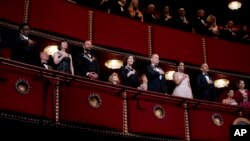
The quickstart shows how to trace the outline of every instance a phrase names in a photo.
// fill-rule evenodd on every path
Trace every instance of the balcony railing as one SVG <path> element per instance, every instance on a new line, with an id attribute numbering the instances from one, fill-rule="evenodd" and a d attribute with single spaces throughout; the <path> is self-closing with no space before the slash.
<path id="1" fill-rule="evenodd" d="M 165 95 L 153 92 L 134 89 L 129 87 L 113 85 L 109 83 L 96 80 L 92 80 L 78 76 L 75 76 L 59 72 L 28 65 L 2 58 L 0 58 L 0 110 L 40 117 L 58 125 L 71 124 L 94 126 L 101 129 L 106 128 L 126 136 L 152 135 L 156 137 L 166 138 L 171 137 L 176 139 L 195 140 L 229 140 L 229 129 L 231 125 L 236 124 L 239 118 L 249 120 L 250 109 L 234 106 L 229 106 L 218 103 L 191 99 L 181 98 L 169 95 Z M 25 118 L 24 120 L 32 120 L 32 118 Z M 204 127 L 202 133 L 201 126 Z M 17 118 L 15 115 L 13 118 Z"/>
<path id="2" fill-rule="evenodd" d="M 65 0 L 45 0 L 41 1 L 25 0 L 21 0 L 13 6 L 14 0 L 4 0 L 1 5 L 0 12 L 1 19 L 19 24 L 27 20 L 32 29 L 38 29 L 33 31 L 30 33 L 43 37 L 48 35 L 36 31 L 39 30 L 62 35 L 73 38 L 69 43 L 76 44 L 80 44 L 83 40 L 91 39 L 94 45 L 107 46 L 115 50 L 120 50 L 120 53 L 126 52 L 136 54 L 144 57 L 148 57 L 153 53 L 158 53 L 163 60 L 182 60 L 190 64 L 199 65 L 204 62 L 207 62 L 212 69 L 222 70 L 249 74 L 250 70 L 250 66 L 249 61 L 246 61 L 250 50 L 249 45 L 231 42 L 193 34 L 155 25 L 150 25 L 114 15 L 101 12 L 76 5 Z M 55 36 L 50 36 L 47 38 L 62 39 Z M 14 9 L 15 10 L 10 12 L 10 9 Z"/>

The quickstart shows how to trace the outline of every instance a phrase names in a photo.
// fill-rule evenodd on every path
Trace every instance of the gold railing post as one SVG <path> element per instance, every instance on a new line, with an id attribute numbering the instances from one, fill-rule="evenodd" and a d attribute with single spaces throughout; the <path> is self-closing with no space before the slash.
<path id="1" fill-rule="evenodd" d="M 189 122 L 189 115 L 187 103 L 184 103 L 183 105 L 184 109 L 184 113 L 185 127 L 185 137 L 186 141 L 190 141 L 190 131 L 189 127 L 190 129 Z"/>
<path id="2" fill-rule="evenodd" d="M 93 11 L 89 11 L 89 16 L 88 29 L 89 29 L 88 32 L 88 40 L 92 40 L 93 38 L 93 33 L 92 35 L 93 31 Z"/>
<path id="3" fill-rule="evenodd" d="M 54 108 L 55 116 L 55 120 L 58 124 L 59 120 L 59 109 L 60 111 L 59 106 L 59 101 L 60 87 L 59 88 L 60 82 L 57 80 L 55 84 L 53 85 L 55 85 L 54 94 Z"/>
<path id="4" fill-rule="evenodd" d="M 127 93 L 126 92 L 122 92 L 123 104 L 123 131 L 126 135 L 128 132 L 128 117 L 127 112 L 128 114 L 127 109 Z"/>
<path id="5" fill-rule="evenodd" d="M 24 15 L 23 19 L 24 17 L 23 22 L 26 23 L 28 22 L 29 14 L 29 10 L 30 0 L 25 0 L 24 5 Z"/>
<path id="6" fill-rule="evenodd" d="M 207 58 L 206 45 L 206 41 L 204 37 L 203 36 L 202 40 L 203 54 L 204 63 L 207 63 Z"/>
<path id="7" fill-rule="evenodd" d="M 152 26 L 149 26 L 148 24 L 148 54 L 150 58 L 152 54 Z"/>

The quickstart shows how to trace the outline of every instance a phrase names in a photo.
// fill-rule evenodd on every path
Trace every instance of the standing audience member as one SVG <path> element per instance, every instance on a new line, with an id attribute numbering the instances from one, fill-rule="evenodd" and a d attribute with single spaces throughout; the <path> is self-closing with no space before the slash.
<path id="1" fill-rule="evenodd" d="M 155 6 L 154 4 L 149 4 L 146 11 L 145 11 L 143 15 L 144 21 L 150 23 L 154 23 L 155 24 L 159 22 L 159 18 L 157 14 L 156 15 Z"/>
<path id="2" fill-rule="evenodd" d="M 138 20 L 142 22 L 143 22 L 143 15 L 141 11 L 139 9 L 139 0 L 132 0 L 130 4 L 129 3 L 128 11 L 130 15 L 133 19 Z"/>
<path id="3" fill-rule="evenodd" d="M 205 11 L 202 9 L 201 9 L 197 11 L 197 15 L 193 22 L 193 28 L 194 26 L 195 33 L 206 35 L 208 34 L 208 25 L 206 21 L 205 15 Z"/>
<path id="4" fill-rule="evenodd" d="M 122 85 L 129 86 L 134 88 L 138 88 L 139 84 L 139 76 L 137 72 L 134 67 L 134 61 L 135 63 L 134 57 L 130 55 L 131 56 L 125 57 L 123 65 L 121 68 L 121 79 Z"/>
<path id="5" fill-rule="evenodd" d="M 160 24 L 164 25 L 165 26 L 172 26 L 172 17 L 170 13 L 170 9 L 169 6 L 166 5 L 164 9 L 159 18 L 160 22 Z"/>
<path id="6" fill-rule="evenodd" d="M 37 47 L 35 46 L 37 42 L 29 38 L 29 33 L 30 29 L 28 24 L 26 23 L 24 23 L 19 26 L 19 32 L 20 32 L 18 37 L 16 38 L 15 43 L 15 44 L 11 58 L 13 60 L 32 65 L 38 65 L 39 63 L 39 51 Z"/>
<path id="7" fill-rule="evenodd" d="M 235 106 L 239 104 L 234 100 L 236 99 L 233 99 L 234 95 L 234 92 L 231 88 L 227 93 L 227 98 L 222 100 L 222 103 L 225 104 L 230 105 L 234 105 Z"/>
<path id="8" fill-rule="evenodd" d="M 59 51 L 54 53 L 53 58 L 54 63 L 56 66 L 56 68 L 55 69 L 62 72 L 66 73 L 70 73 L 70 74 L 74 75 L 74 70 L 72 61 L 72 57 L 71 55 L 67 53 L 68 47 L 68 43 L 66 41 L 62 41 L 60 44 L 60 46 L 58 48 Z"/>
<path id="9" fill-rule="evenodd" d="M 173 79 L 176 84 L 176 86 L 174 90 L 172 95 L 182 97 L 189 98 L 193 98 L 193 96 L 190 84 L 190 80 L 188 74 L 184 74 L 185 66 L 183 62 L 179 62 L 177 65 L 177 73 L 176 71 L 173 75 Z"/>
<path id="10" fill-rule="evenodd" d="M 223 38 L 233 41 L 234 40 L 236 40 L 237 34 L 235 30 L 233 29 L 234 25 L 234 23 L 231 19 L 230 21 L 228 21 L 227 25 L 223 28 L 222 33 Z"/>
<path id="11" fill-rule="evenodd" d="M 250 107 L 250 92 L 246 89 L 245 88 L 245 82 L 243 80 L 239 80 L 237 83 L 238 90 L 235 92 L 235 96 L 234 97 L 236 101 L 239 105 L 239 106 L 246 107 Z"/>
<path id="12" fill-rule="evenodd" d="M 197 79 L 198 93 L 199 97 L 198 98 L 202 100 L 204 100 L 215 101 L 216 97 L 215 89 L 214 84 L 212 78 L 208 75 L 209 69 L 208 64 L 204 63 L 203 65 L 202 63 L 200 70 L 201 68 L 202 73 L 198 75 Z"/>
<path id="13" fill-rule="evenodd" d="M 184 8 L 180 8 L 178 11 L 178 15 L 179 14 L 175 19 L 175 24 L 176 28 L 186 31 L 191 32 L 192 30 L 191 24 L 190 23 L 187 17 L 186 18 L 186 13 Z"/>
<path id="14" fill-rule="evenodd" d="M 215 38 L 219 38 L 220 34 L 219 27 L 218 28 L 216 21 L 216 17 L 214 15 L 210 15 L 207 17 L 208 29 L 208 35 L 209 35 Z"/>
<path id="15" fill-rule="evenodd" d="M 126 2 L 128 1 L 124 0 L 114 0 L 114 2 L 112 2 L 112 7 L 111 5 L 110 13 L 114 13 L 115 14 L 124 16 L 128 16 L 128 8 Z"/>
<path id="16" fill-rule="evenodd" d="M 96 57 L 94 56 L 93 55 L 91 51 L 93 47 L 92 42 L 89 40 L 88 40 L 84 42 L 83 48 L 83 52 L 78 54 L 77 57 L 77 62 L 78 74 L 81 76 L 86 77 L 92 79 L 98 79 L 99 75 L 99 65 Z"/>
<path id="17" fill-rule="evenodd" d="M 157 54 L 153 54 L 150 59 L 151 63 L 151 65 L 148 65 L 146 69 L 146 74 L 148 81 L 148 90 L 152 91 L 166 94 L 167 92 L 167 87 L 164 72 L 158 65 L 159 63 L 159 55 Z"/>

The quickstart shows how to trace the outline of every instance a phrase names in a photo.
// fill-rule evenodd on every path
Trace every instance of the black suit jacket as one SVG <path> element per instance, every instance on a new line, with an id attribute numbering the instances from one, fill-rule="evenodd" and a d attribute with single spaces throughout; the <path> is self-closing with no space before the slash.
<path id="1" fill-rule="evenodd" d="M 177 16 L 174 20 L 174 24 L 176 28 L 186 31 L 191 32 L 192 31 L 192 27 L 188 18 L 186 17 L 185 16 L 186 20 L 190 23 L 187 24 L 183 23 L 183 19 L 182 18 L 178 16 L 178 18 Z"/>
<path id="2" fill-rule="evenodd" d="M 38 66 L 43 68 L 46 69 L 43 63 L 40 62 L 38 65 Z M 48 65 L 48 69 L 54 69 L 50 66 L 52 65 L 46 64 Z"/>
<path id="3" fill-rule="evenodd" d="M 216 94 L 214 84 L 208 84 L 207 79 L 206 80 L 205 75 L 201 74 L 200 73 L 197 77 L 198 98 L 203 100 L 207 100 L 214 101 L 216 97 Z M 211 79 L 211 77 L 208 78 Z"/>
<path id="4" fill-rule="evenodd" d="M 192 23 L 196 33 L 201 34 L 208 35 L 209 34 L 208 27 L 203 24 L 201 20 L 203 20 L 206 24 L 206 20 L 204 19 L 202 19 L 198 17 L 196 17 L 193 21 L 193 23 Z"/>
<path id="5" fill-rule="evenodd" d="M 97 60 L 92 54 L 92 62 L 91 59 L 89 59 L 85 53 L 80 53 L 78 54 L 77 55 L 77 65 L 78 75 L 85 77 L 87 76 L 85 75 L 89 72 L 94 72 L 98 74 L 99 76 L 99 65 Z"/>
<path id="6" fill-rule="evenodd" d="M 20 35 L 16 38 L 15 42 L 15 46 L 14 46 L 11 58 L 13 60 L 28 64 L 33 65 L 38 65 L 39 63 L 39 51 L 37 47 L 35 46 L 30 46 L 28 42 L 28 40 L 26 40 Z"/>
<path id="7" fill-rule="evenodd" d="M 152 65 L 148 65 L 146 69 L 146 74 L 148 81 L 148 90 L 161 93 L 167 93 L 167 87 L 165 77 L 163 74 L 161 80 L 160 77 L 161 74 L 159 72 L 155 71 Z"/>

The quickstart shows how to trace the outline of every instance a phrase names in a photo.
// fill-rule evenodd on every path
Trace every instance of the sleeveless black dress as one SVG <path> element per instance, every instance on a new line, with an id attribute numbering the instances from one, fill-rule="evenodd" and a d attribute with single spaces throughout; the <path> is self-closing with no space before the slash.
<path id="1" fill-rule="evenodd" d="M 58 65 L 56 66 L 56 70 L 66 73 L 71 73 L 70 68 L 70 57 L 64 57 Z"/>

